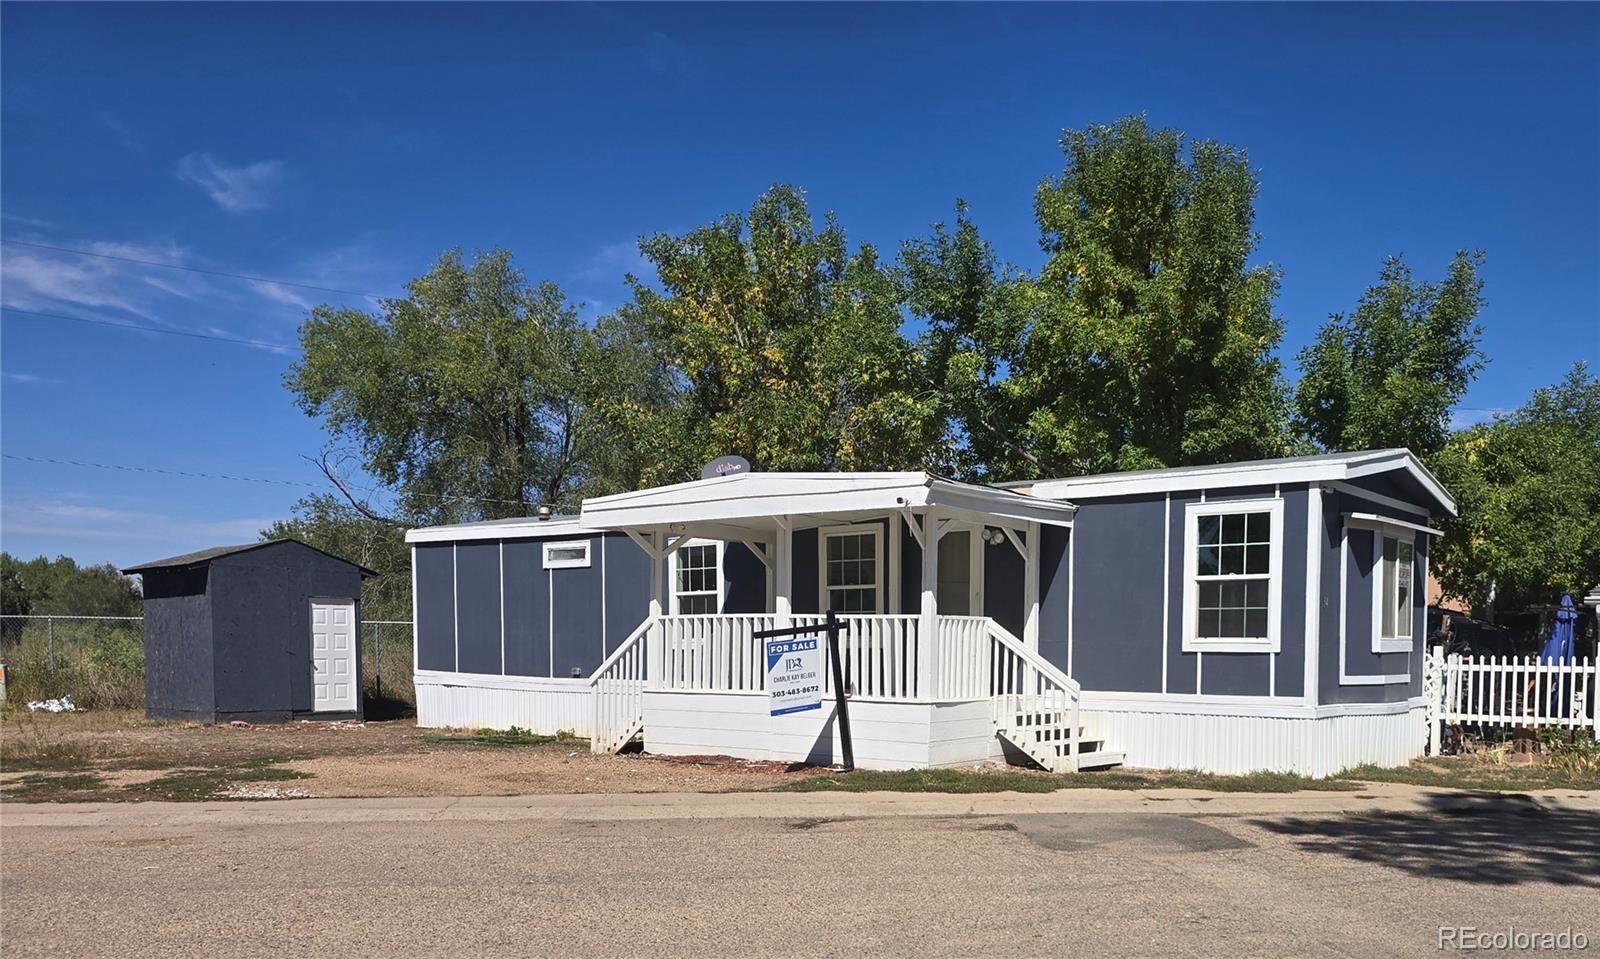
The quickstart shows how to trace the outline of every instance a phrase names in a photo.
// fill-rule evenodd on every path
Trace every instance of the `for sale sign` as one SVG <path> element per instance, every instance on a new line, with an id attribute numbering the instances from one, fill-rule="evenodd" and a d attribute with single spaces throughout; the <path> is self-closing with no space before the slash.
<path id="1" fill-rule="evenodd" d="M 816 638 L 785 637 L 768 639 L 766 643 L 767 680 L 770 704 L 770 715 L 777 716 L 813 709 L 820 709 L 822 688 L 819 642 Z"/>

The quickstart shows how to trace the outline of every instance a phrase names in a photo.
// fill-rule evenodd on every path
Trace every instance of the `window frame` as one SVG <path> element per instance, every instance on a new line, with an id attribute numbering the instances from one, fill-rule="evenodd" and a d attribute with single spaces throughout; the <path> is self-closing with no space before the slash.
<path id="1" fill-rule="evenodd" d="M 875 604 L 872 613 L 841 613 L 841 615 L 884 615 L 887 573 L 884 564 L 884 527 L 876 522 L 819 527 L 817 531 L 818 595 L 819 611 L 825 613 L 830 608 L 829 595 L 831 590 L 856 590 L 868 588 L 865 584 L 829 587 L 827 576 L 827 540 L 834 537 L 871 535 L 873 539 L 874 576 Z"/>
<path id="2" fill-rule="evenodd" d="M 592 545 L 590 539 L 574 540 L 546 541 L 542 543 L 543 569 L 588 568 L 592 567 Z M 581 547 L 585 553 L 581 559 L 552 559 L 551 550 L 567 549 Z"/>
<path id="3" fill-rule="evenodd" d="M 720 614 L 725 602 L 726 590 L 726 579 L 724 573 L 724 560 L 726 544 L 719 540 L 697 538 L 686 541 L 673 552 L 669 568 L 670 582 L 668 612 L 672 616 L 689 615 L 713 615 Z M 714 546 L 714 566 L 716 574 L 716 612 L 711 614 L 685 614 L 680 612 L 680 595 L 703 596 L 712 595 L 712 591 L 702 590 L 679 591 L 678 586 L 679 560 L 683 557 L 685 548 Z"/>
<path id="4" fill-rule="evenodd" d="M 1377 653 L 1409 653 L 1414 647 L 1416 630 L 1417 588 L 1416 580 L 1417 560 L 1416 533 L 1401 527 L 1375 525 L 1367 527 L 1373 536 L 1372 597 L 1372 652 Z M 1384 556 L 1384 544 L 1388 539 L 1397 542 L 1397 557 L 1394 565 L 1399 565 L 1398 552 L 1400 545 L 1411 548 L 1410 571 L 1405 622 L 1406 635 L 1386 636 L 1383 629 L 1383 616 L 1385 609 L 1397 609 L 1395 602 L 1400 584 L 1399 576 L 1395 577 L 1393 594 L 1387 581 Z"/>
<path id="5" fill-rule="evenodd" d="M 1283 613 L 1282 598 L 1284 547 L 1283 499 L 1278 498 L 1209 501 L 1188 503 L 1185 510 L 1182 609 L 1182 651 L 1187 652 L 1229 652 L 1276 653 L 1280 651 Z M 1269 515 L 1269 560 L 1267 573 L 1217 577 L 1206 581 L 1257 580 L 1265 577 L 1268 583 L 1267 636 L 1258 638 L 1202 637 L 1197 636 L 1198 566 L 1198 526 L 1200 517 L 1263 512 Z"/>

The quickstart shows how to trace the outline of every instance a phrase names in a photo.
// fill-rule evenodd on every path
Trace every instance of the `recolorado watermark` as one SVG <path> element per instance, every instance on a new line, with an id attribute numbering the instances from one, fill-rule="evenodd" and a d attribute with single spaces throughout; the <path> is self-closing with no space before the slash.
<path id="1" fill-rule="evenodd" d="M 1588 949 L 1588 938 L 1583 932 L 1574 932 L 1571 927 L 1558 931 L 1529 931 L 1509 926 L 1502 928 L 1488 929 L 1466 926 L 1442 926 L 1438 928 L 1437 943 L 1439 950 L 1471 951 L 1484 950 L 1509 951 L 1580 951 Z"/>

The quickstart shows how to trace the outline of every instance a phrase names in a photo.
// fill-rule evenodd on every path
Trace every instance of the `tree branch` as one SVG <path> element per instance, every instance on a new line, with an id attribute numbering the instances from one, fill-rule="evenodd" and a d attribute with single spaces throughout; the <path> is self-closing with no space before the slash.
<path id="1" fill-rule="evenodd" d="M 302 454 L 302 458 L 316 465 L 324 475 L 338 490 L 355 510 L 369 520 L 400 528 L 407 528 L 409 524 L 375 512 L 364 502 L 358 499 L 352 492 L 345 481 L 338 475 L 328 462 L 329 455 L 326 451 L 317 459 Z"/>

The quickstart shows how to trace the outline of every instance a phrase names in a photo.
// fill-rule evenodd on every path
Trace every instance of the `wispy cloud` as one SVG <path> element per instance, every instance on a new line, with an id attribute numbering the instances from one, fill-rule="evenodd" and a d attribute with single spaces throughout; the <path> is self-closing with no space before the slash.
<path id="1" fill-rule="evenodd" d="M 642 279 L 653 279 L 656 275 L 654 265 L 640 252 L 637 240 L 629 240 L 604 245 L 585 261 L 575 274 L 575 279 L 584 282 L 598 282 L 602 281 L 621 282 L 625 274 L 631 274 Z"/>
<path id="2" fill-rule="evenodd" d="M 95 118 L 99 124 L 109 131 L 120 145 L 131 152 L 142 154 L 146 151 L 143 143 L 135 136 L 131 129 L 110 111 L 100 111 Z"/>
<path id="3" fill-rule="evenodd" d="M 266 209 L 275 198 L 283 177 L 283 164 L 278 161 L 260 161 L 241 166 L 232 166 L 206 152 L 189 154 L 178 161 L 176 173 L 179 179 L 201 189 L 224 210 L 235 213 Z"/>
<path id="4" fill-rule="evenodd" d="M 249 287 L 270 301 L 294 307 L 298 309 L 311 309 L 314 304 L 292 289 L 277 283 L 251 280 L 247 282 Z"/>
<path id="5" fill-rule="evenodd" d="M 1451 412 L 1449 424 L 1451 430 L 1461 430 L 1491 422 L 1498 416 L 1512 411 L 1502 408 L 1457 408 Z"/>
<path id="6" fill-rule="evenodd" d="M 24 216 L 8 212 L 0 213 L 0 220 L 40 229 L 49 229 L 54 227 L 54 223 L 44 219 Z"/>
<path id="7" fill-rule="evenodd" d="M 109 540 L 214 544 L 218 542 L 252 542 L 279 517 L 248 517 L 212 519 L 189 519 L 160 514 L 141 509 L 123 509 L 63 500 L 6 501 L 0 508 L 0 519 L 7 534 Z"/>
<path id="8" fill-rule="evenodd" d="M 642 44 L 642 62 L 646 69 L 653 74 L 680 83 L 686 83 L 699 79 L 703 72 L 703 61 L 691 48 L 667 34 L 654 31 L 646 36 Z"/>
<path id="9" fill-rule="evenodd" d="M 64 380 L 52 377 L 47 377 L 35 374 L 8 371 L 3 374 L 6 381 L 22 385 L 59 385 L 65 383 Z"/>

